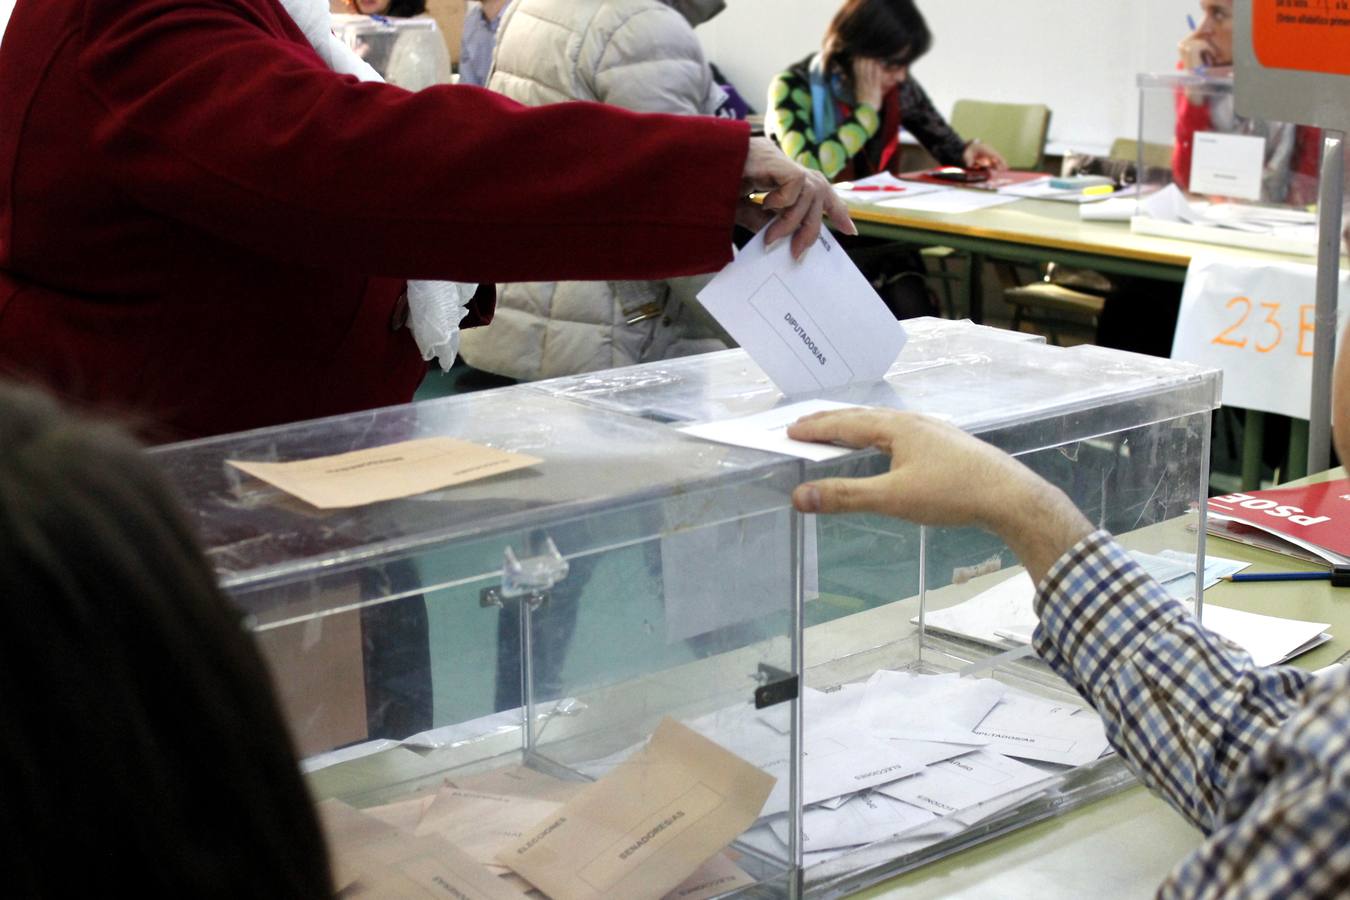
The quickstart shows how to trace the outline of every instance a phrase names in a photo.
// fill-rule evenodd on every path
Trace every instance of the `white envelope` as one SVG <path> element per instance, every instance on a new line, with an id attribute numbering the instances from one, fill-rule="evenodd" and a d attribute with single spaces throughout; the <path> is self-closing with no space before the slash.
<path id="1" fill-rule="evenodd" d="M 836 810 L 817 807 L 803 812 L 803 851 L 814 852 L 869 843 L 922 826 L 937 817 L 933 812 L 873 791 L 851 797 Z M 788 823 L 786 816 L 770 820 L 769 824 L 781 841 L 787 841 Z"/>
<path id="2" fill-rule="evenodd" d="M 698 295 L 699 300 L 787 396 L 807 394 L 851 384 L 879 382 L 899 354 L 905 342 L 905 331 L 829 231 L 824 231 L 800 263 L 792 259 L 788 240 L 766 249 L 763 230 Z"/>
<path id="3" fill-rule="evenodd" d="M 1005 755 L 1076 767 L 1097 759 L 1109 746 L 1101 719 L 1095 712 L 1074 705 L 1049 701 L 1011 689 L 976 728 L 975 733 L 988 739 L 988 749 Z"/>
<path id="4" fill-rule="evenodd" d="M 880 670 L 870 680 L 858 713 L 858 723 L 873 734 L 910 741 L 934 741 L 963 744 L 973 746 L 987 744 L 987 740 L 974 734 L 975 727 L 993 710 L 1008 688 L 994 679 L 960 678 L 954 674 L 926 675 Z"/>
<path id="5" fill-rule="evenodd" d="M 961 814 L 965 810 L 975 814 L 968 819 L 983 818 L 1002 808 L 1025 799 L 1026 789 L 1051 776 L 1041 770 L 989 750 L 978 750 L 960 757 L 931 765 L 918 775 L 893 784 L 881 786 L 873 791 L 940 815 L 954 814 L 957 821 L 967 821 Z M 1007 804 L 995 802 L 1006 798 Z"/>

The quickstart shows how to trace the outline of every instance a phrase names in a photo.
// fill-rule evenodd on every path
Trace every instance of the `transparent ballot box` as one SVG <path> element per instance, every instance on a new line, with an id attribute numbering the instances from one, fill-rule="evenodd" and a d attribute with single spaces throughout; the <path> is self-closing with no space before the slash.
<path id="1" fill-rule="evenodd" d="M 433 85 L 451 83 L 451 62 L 448 47 L 434 19 L 427 17 L 395 18 L 334 13 L 332 20 L 334 34 L 390 83 L 414 91 Z"/>
<path id="2" fill-rule="evenodd" d="M 975 529 L 923 528 L 877 515 L 805 517 L 803 549 L 804 636 L 802 819 L 803 887 L 807 896 L 834 897 L 1120 789 L 1132 778 L 1106 743 L 1101 721 L 1086 703 L 1030 651 L 1033 587 L 1009 550 L 990 534 Z M 823 399 L 917 411 L 943 418 L 1015 455 L 1066 492 L 1095 524 L 1113 531 L 1177 597 L 1193 596 L 1204 564 L 1201 515 L 1208 477 L 1210 416 L 1219 399 L 1219 374 L 1192 365 L 1089 346 L 1061 348 L 992 328 L 932 319 L 906 321 L 909 341 L 882 383 L 830 392 Z M 745 354 L 731 351 L 536 383 L 531 390 L 677 426 L 763 413 L 790 404 Z M 871 449 L 804 465 L 806 477 L 867 476 L 887 471 L 889 459 Z M 789 851 L 786 834 L 770 822 L 748 832 L 744 841 L 779 855 Z"/>
<path id="3" fill-rule="evenodd" d="M 1140 98 L 1139 166 L 1141 187 L 1132 231 L 1271 251 L 1311 255 L 1316 254 L 1316 214 L 1321 133 L 1317 128 L 1238 115 L 1236 110 L 1232 74 L 1223 70 L 1202 74 L 1186 72 L 1138 76 Z M 1145 157 L 1170 155 L 1170 167 L 1144 166 Z"/>
<path id="4" fill-rule="evenodd" d="M 800 623 L 800 518 L 790 509 L 790 492 L 802 479 L 799 460 L 695 440 L 662 425 L 525 390 L 510 388 L 168 446 L 153 453 L 186 502 L 225 590 L 244 612 L 271 671 L 331 841 L 336 880 L 379 896 L 448 881 L 464 896 L 519 896 L 532 884 L 550 896 L 634 897 L 708 883 L 730 890 L 749 885 L 786 897 L 797 871 L 792 850 L 746 841 L 745 832 L 770 826 L 794 843 Z M 292 462 L 382 447 L 388 454 L 426 438 L 450 438 L 533 458 L 522 468 L 410 496 L 345 508 L 320 509 L 236 468 L 231 462 Z M 325 474 L 358 465 L 325 464 Z"/>

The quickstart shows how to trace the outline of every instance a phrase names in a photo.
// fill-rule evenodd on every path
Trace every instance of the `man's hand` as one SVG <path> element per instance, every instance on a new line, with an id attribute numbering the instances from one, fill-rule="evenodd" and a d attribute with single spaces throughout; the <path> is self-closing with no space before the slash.
<path id="1" fill-rule="evenodd" d="M 794 258 L 800 258 L 819 236 L 823 217 L 828 217 L 835 230 L 851 235 L 858 234 L 845 206 L 821 172 L 808 170 L 790 160 L 768 138 L 751 138 L 742 181 L 744 193 L 768 191 L 761 207 L 744 200 L 738 218 L 739 223 L 752 228 L 762 225 L 767 213 L 777 212 L 778 216 L 766 234 L 766 243 L 770 245 L 792 234 L 791 248 Z"/>
<path id="2" fill-rule="evenodd" d="M 1215 66 L 1218 59 L 1218 50 L 1210 40 L 1197 31 L 1189 35 L 1178 44 L 1178 51 L 1182 67 L 1188 71 L 1194 71 Z"/>
<path id="3" fill-rule="evenodd" d="M 856 479 L 833 478 L 799 485 L 792 498 L 797 510 L 809 513 L 871 512 L 934 526 L 977 526 L 997 534 L 1020 558 L 1037 584 L 1054 563 L 1093 528 L 1063 493 L 1005 453 L 951 425 L 921 415 L 884 410 L 847 410 L 809 415 L 788 428 L 789 437 L 799 440 L 842 443 L 854 447 L 874 446 L 892 457 L 888 474 Z"/>
<path id="4" fill-rule="evenodd" d="M 995 171 L 1002 171 L 1007 169 L 1007 164 L 1003 157 L 993 148 L 977 140 L 971 140 L 965 147 L 963 153 L 963 165 L 967 168 L 983 168 Z"/>

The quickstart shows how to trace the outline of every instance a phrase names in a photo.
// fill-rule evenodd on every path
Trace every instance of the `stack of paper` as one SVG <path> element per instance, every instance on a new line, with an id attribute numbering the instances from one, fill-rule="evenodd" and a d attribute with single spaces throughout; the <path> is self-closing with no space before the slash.
<path id="1" fill-rule="evenodd" d="M 803 846 L 808 864 L 823 861 L 851 848 L 900 835 L 920 842 L 950 833 L 949 823 L 971 824 L 1038 794 L 1055 771 L 1097 760 L 1108 748 L 1100 718 L 1090 710 L 1030 695 L 993 680 L 881 670 L 864 683 L 848 684 L 829 692 L 807 689 L 803 696 L 805 723 Z M 724 746 L 735 746 L 739 755 L 772 768 L 779 766 L 787 730 L 784 715 L 771 709 L 748 721 L 749 709 L 730 709 L 690 722 L 691 726 Z M 765 807 L 766 820 L 742 838 L 750 845 L 775 854 L 786 853 L 787 826 L 785 795 L 774 792 Z"/>
<path id="2" fill-rule="evenodd" d="M 1029 643 L 1037 622 L 1034 610 L 1035 589 L 1024 570 L 966 601 L 944 609 L 926 611 L 924 619 L 925 628 L 998 646 Z M 1247 651 L 1258 666 L 1281 663 L 1330 639 L 1325 631 L 1329 624 L 1265 616 L 1206 604 L 1202 611 L 1203 625 Z M 1185 603 L 1193 600 L 1194 555 L 1165 550 L 1156 556 L 1137 552 L 1131 554 L 1176 599 Z M 1224 575 L 1234 574 L 1250 564 L 1216 557 L 1206 557 L 1205 588 L 1211 587 Z"/>

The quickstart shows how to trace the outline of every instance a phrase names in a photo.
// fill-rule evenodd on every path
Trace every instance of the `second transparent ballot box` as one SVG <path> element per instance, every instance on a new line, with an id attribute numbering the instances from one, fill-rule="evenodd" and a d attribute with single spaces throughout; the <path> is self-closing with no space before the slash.
<path id="1" fill-rule="evenodd" d="M 432 878 L 429 870 L 408 865 L 391 874 L 388 859 L 419 853 L 458 872 L 434 877 L 487 877 L 515 888 L 589 885 L 595 896 L 642 896 L 634 886 L 692 880 L 786 891 L 796 866 L 789 847 L 751 845 L 741 835 L 758 824 L 795 842 L 795 734 L 800 656 L 800 519 L 790 508 L 790 492 L 802 479 L 798 460 L 690 439 L 665 426 L 516 388 L 505 389 L 172 445 L 153 453 L 185 501 L 223 586 L 257 637 L 335 848 L 336 872 L 357 870 L 364 888 L 378 894 L 403 878 Z M 532 458 L 523 468 L 410 496 L 346 508 L 320 509 L 238 469 L 230 461 L 276 463 L 320 459 L 379 447 L 393 456 L 405 442 L 444 437 Z M 394 822 L 398 850 L 372 850 L 370 828 Z M 548 871 L 576 858 L 575 871 Z"/>
<path id="2" fill-rule="evenodd" d="M 1106 743 L 1100 719 L 1078 694 L 1035 657 L 1030 648 L 1033 586 L 1010 551 L 996 537 L 974 528 L 922 528 L 879 515 L 804 516 L 803 879 L 810 896 L 837 896 L 1131 784 L 1131 776 Z M 1089 346 L 1061 348 L 970 323 L 910 319 L 908 343 L 882 383 L 823 394 L 823 399 L 922 412 L 945 419 L 1013 454 L 1067 493 L 1094 523 L 1113 532 L 1176 596 L 1193 596 L 1203 561 L 1203 524 L 1196 521 L 1207 493 L 1210 417 L 1218 403 L 1219 375 L 1192 365 Z M 538 383 L 533 389 L 679 426 L 750 415 L 790 404 L 742 351 L 732 351 Z M 805 465 L 807 478 L 877 475 L 888 470 L 890 460 L 873 449 Z M 785 846 L 771 828 L 759 828 L 746 841 L 782 853 Z"/>
<path id="3" fill-rule="evenodd" d="M 1236 108 L 1232 73 L 1219 70 L 1207 73 L 1181 72 L 1139 76 L 1139 198 L 1132 228 L 1135 232 L 1294 254 L 1315 255 L 1321 131 L 1300 125 L 1239 115 Z M 1143 164 L 1146 158 L 1170 159 L 1168 167 Z"/>

